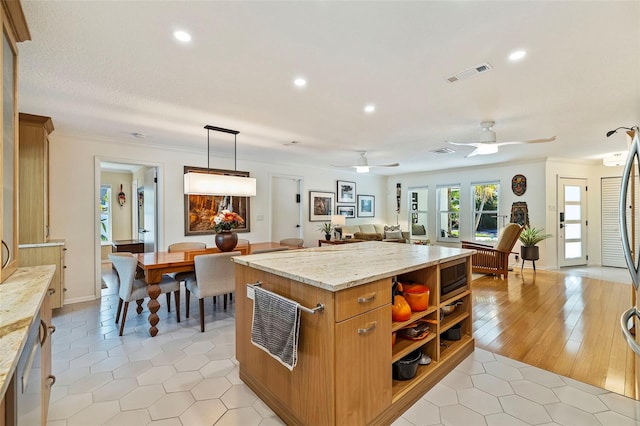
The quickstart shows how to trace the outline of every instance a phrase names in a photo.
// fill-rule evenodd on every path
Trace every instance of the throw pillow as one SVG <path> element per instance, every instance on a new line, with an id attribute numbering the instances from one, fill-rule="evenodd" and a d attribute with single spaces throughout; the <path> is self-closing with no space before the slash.
<path id="1" fill-rule="evenodd" d="M 354 238 L 357 239 L 369 241 L 381 241 L 382 239 L 382 235 L 377 233 L 365 233 L 358 232 L 354 233 Z"/>
<path id="2" fill-rule="evenodd" d="M 397 225 L 385 225 L 384 228 L 385 233 L 384 234 L 384 239 L 387 239 L 396 238 L 394 237 L 389 236 L 389 231 L 400 231 L 400 226 L 399 224 Z M 398 238 L 402 238 L 401 236 Z"/>
<path id="3" fill-rule="evenodd" d="M 386 239 L 401 239 L 403 238 L 402 233 L 400 230 L 395 230 L 397 231 L 387 231 L 385 235 L 386 237 Z"/>
<path id="4" fill-rule="evenodd" d="M 426 235 L 426 231 L 424 225 L 419 225 L 413 224 L 412 227 L 412 234 L 415 235 Z"/>

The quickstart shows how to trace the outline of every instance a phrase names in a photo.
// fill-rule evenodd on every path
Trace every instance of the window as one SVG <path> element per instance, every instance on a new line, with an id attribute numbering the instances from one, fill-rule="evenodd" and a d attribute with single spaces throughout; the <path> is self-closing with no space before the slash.
<path id="1" fill-rule="evenodd" d="M 499 194 L 499 183 L 491 183 L 473 184 L 472 189 L 474 210 L 473 221 L 473 228 L 474 232 L 473 237 L 474 241 L 492 242 L 497 240 L 498 230 Z"/>
<path id="2" fill-rule="evenodd" d="M 101 233 L 101 241 L 106 242 L 112 241 L 112 230 L 111 209 L 112 193 L 110 185 L 101 185 L 100 192 L 100 211 Z"/>
<path id="3" fill-rule="evenodd" d="M 438 240 L 459 239 L 459 220 L 460 198 L 460 185 L 437 188 L 438 220 L 438 227 L 439 231 Z"/>
<path id="4" fill-rule="evenodd" d="M 427 214 L 427 202 L 428 188 L 424 187 L 425 188 L 409 188 L 408 193 L 408 200 L 409 204 L 408 208 L 409 214 L 409 228 L 412 238 L 417 239 L 428 239 Z"/>

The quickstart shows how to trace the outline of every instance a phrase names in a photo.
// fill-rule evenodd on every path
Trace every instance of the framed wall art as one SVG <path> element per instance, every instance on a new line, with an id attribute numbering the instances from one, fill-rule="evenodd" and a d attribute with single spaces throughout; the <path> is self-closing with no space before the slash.
<path id="1" fill-rule="evenodd" d="M 528 207 L 526 202 L 512 202 L 511 214 L 510 223 L 516 223 L 522 226 L 528 226 L 529 224 Z"/>
<path id="2" fill-rule="evenodd" d="M 347 218 L 355 218 L 355 206 L 337 206 L 337 214 L 345 216 Z"/>
<path id="3" fill-rule="evenodd" d="M 213 195 L 202 195 L 184 194 L 184 218 L 185 236 L 215 234 L 213 219 L 216 214 L 223 210 L 230 210 L 240 215 L 244 220 L 244 225 L 233 230 L 240 233 L 250 231 L 250 197 Z M 196 171 L 196 172 L 220 174 L 249 177 L 249 172 L 216 169 L 212 169 L 184 166 L 184 173 Z"/>
<path id="4" fill-rule="evenodd" d="M 356 182 L 343 181 L 337 180 L 337 203 L 356 203 Z"/>
<path id="5" fill-rule="evenodd" d="M 358 202 L 357 203 L 357 217 L 375 217 L 375 196 L 371 195 L 358 195 L 357 198 Z"/>
<path id="6" fill-rule="evenodd" d="M 313 191 L 309 191 L 309 221 L 313 222 L 316 221 L 330 221 L 334 211 L 335 193 L 331 192 Z"/>

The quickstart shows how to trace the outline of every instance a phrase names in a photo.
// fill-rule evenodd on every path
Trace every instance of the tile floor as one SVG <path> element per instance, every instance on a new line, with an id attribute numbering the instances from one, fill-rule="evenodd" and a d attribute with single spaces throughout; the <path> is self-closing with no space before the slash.
<path id="1" fill-rule="evenodd" d="M 147 310 L 138 316 L 133 308 L 129 310 L 124 336 L 119 337 L 114 321 L 118 297 L 111 288 L 104 290 L 102 300 L 68 305 L 55 312 L 53 322 L 57 329 L 53 339 L 53 372 L 58 377 L 52 392 L 48 426 L 97 425 L 137 426 L 142 425 L 274 425 L 283 424 L 265 404 L 239 380 L 237 363 L 234 357 L 235 341 L 233 302 L 226 312 L 220 307 L 207 306 L 206 333 L 200 333 L 195 299 L 192 298 L 192 317 L 177 324 L 174 312 L 166 313 L 165 298 L 161 297 L 159 333 L 154 339 L 148 336 Z M 536 425 L 543 424 L 572 425 L 640 425 L 640 402 L 551 373 L 477 348 L 470 356 L 394 423 L 398 425 Z"/>

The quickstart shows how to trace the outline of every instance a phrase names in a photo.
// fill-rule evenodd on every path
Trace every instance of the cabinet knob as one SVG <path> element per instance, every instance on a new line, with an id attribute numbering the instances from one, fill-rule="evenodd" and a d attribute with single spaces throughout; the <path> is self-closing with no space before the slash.
<path id="1" fill-rule="evenodd" d="M 358 328 L 357 331 L 358 334 L 365 334 L 374 331 L 376 327 L 377 323 L 375 321 L 371 323 L 365 328 Z"/>
<path id="2" fill-rule="evenodd" d="M 53 325 L 51 325 L 47 328 L 49 329 L 49 334 L 51 334 L 55 333 L 56 329 L 57 328 Z"/>
<path id="3" fill-rule="evenodd" d="M 376 297 L 376 293 L 374 292 L 370 294 L 364 296 L 358 297 L 357 302 L 362 304 L 363 303 L 367 303 L 373 301 Z"/>
<path id="4" fill-rule="evenodd" d="M 56 293 L 56 289 L 54 288 L 49 288 L 48 291 L 48 295 L 50 296 Z"/>
<path id="5" fill-rule="evenodd" d="M 67 266 L 65 265 L 62 267 L 65 269 L 67 269 Z"/>
<path id="6" fill-rule="evenodd" d="M 56 376 L 54 375 L 49 375 L 47 378 L 47 382 L 46 386 L 49 388 L 50 388 L 55 384 L 56 380 Z"/>

